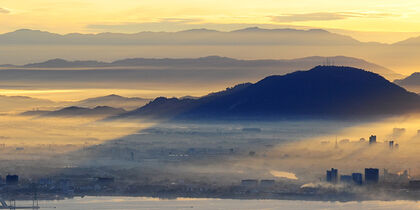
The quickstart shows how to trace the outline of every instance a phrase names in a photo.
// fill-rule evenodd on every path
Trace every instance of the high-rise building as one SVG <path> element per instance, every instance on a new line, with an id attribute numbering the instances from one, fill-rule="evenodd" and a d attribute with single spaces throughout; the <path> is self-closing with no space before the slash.
<path id="1" fill-rule="evenodd" d="M 379 169 L 375 168 L 365 168 L 365 180 L 366 184 L 375 184 L 379 182 Z"/>
<path id="2" fill-rule="evenodd" d="M 7 175 L 6 178 L 6 184 L 9 185 L 17 185 L 18 183 L 19 178 L 18 175 Z"/>
<path id="3" fill-rule="evenodd" d="M 336 183 L 338 182 L 338 170 L 333 168 L 330 169 L 332 170 L 327 170 L 326 175 L 326 180 L 327 182 Z"/>
<path id="4" fill-rule="evenodd" d="M 352 173 L 352 179 L 354 184 L 358 185 L 362 185 L 363 183 L 363 177 L 361 173 Z"/>
<path id="5" fill-rule="evenodd" d="M 371 135 L 369 138 L 369 144 L 373 144 L 376 143 L 377 138 L 376 135 Z"/>
<path id="6" fill-rule="evenodd" d="M 389 148 L 392 149 L 393 149 L 394 145 L 394 141 L 389 141 Z"/>

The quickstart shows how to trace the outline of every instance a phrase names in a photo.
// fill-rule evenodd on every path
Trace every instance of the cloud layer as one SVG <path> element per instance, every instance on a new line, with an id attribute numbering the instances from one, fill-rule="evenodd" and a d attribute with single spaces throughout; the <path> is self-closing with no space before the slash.
<path id="1" fill-rule="evenodd" d="M 381 18 L 386 17 L 393 16 L 392 14 L 384 13 L 366 13 L 346 12 L 320 12 L 316 13 L 309 13 L 293 14 L 289 14 L 277 16 L 272 17 L 273 21 L 278 22 L 292 22 L 313 21 L 321 21 L 340 20 L 344 19 L 357 17 L 362 18 Z"/>
<path id="2" fill-rule="evenodd" d="M 0 6 L 0 14 L 6 14 L 10 13 L 10 11 L 4 8 L 1 8 Z"/>

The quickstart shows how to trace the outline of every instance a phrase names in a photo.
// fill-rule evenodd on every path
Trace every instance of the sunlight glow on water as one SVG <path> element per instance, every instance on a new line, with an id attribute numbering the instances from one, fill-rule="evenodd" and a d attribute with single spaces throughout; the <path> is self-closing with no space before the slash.
<path id="1" fill-rule="evenodd" d="M 270 210 L 279 209 L 286 210 L 291 209 L 295 210 L 330 209 L 343 209 L 347 210 L 360 209 L 378 210 L 389 209 L 394 209 L 415 210 L 420 209 L 420 203 L 413 201 L 385 201 L 339 202 L 305 201 L 281 200 L 243 200 L 221 199 L 210 199 L 200 198 L 196 199 L 188 198 L 181 198 L 174 200 L 163 200 L 155 198 L 137 197 L 86 197 L 84 198 L 78 198 L 59 201 L 40 201 L 41 209 L 48 208 L 54 208 L 62 210 L 97 209 L 118 209 L 123 210 L 146 209 L 201 209 L 205 210 L 222 209 L 240 210 L 257 209 L 263 209 Z M 31 202 L 17 202 L 21 205 L 29 205 Z"/>

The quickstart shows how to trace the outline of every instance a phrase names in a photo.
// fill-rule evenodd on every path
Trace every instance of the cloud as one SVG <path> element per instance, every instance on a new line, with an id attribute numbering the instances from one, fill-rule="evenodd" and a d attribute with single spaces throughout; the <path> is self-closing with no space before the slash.
<path id="1" fill-rule="evenodd" d="M 271 17 L 273 21 L 278 22 L 293 22 L 314 21 L 321 21 L 340 20 L 350 18 L 380 18 L 392 16 L 396 16 L 395 15 L 387 13 L 368 13 L 346 12 L 320 12 L 318 13 L 309 13 L 293 14 L 289 14 L 277 16 L 273 16 Z"/>
<path id="2" fill-rule="evenodd" d="M 195 23 L 201 21 L 201 19 L 196 19 L 180 18 L 162 18 L 157 22 L 164 22 L 181 23 Z"/>
<path id="3" fill-rule="evenodd" d="M 1 8 L 0 6 L 0 14 L 6 14 L 10 13 L 10 11 L 4 8 Z"/>

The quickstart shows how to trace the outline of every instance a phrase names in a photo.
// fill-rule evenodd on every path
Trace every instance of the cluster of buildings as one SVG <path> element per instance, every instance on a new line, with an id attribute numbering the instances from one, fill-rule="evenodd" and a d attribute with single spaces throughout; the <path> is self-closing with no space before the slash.
<path id="1" fill-rule="evenodd" d="M 352 185 L 373 185 L 379 183 L 380 179 L 379 169 L 375 168 L 365 168 L 364 177 L 362 173 L 353 173 L 350 175 L 338 175 L 338 169 L 332 168 L 326 171 L 326 181 L 333 184 L 339 184 L 337 183 Z M 411 190 L 420 190 L 420 180 L 411 180 L 409 174 L 407 170 L 399 174 L 389 173 L 387 169 L 384 169 L 384 172 L 382 176 L 381 183 L 388 184 L 399 184 L 406 185 Z"/>
<path id="2" fill-rule="evenodd" d="M 50 178 L 42 178 L 36 181 L 25 179 L 19 179 L 19 175 L 7 175 L 5 179 L 0 178 L 0 197 L 31 195 L 36 192 L 40 194 L 46 194 L 64 196 L 70 196 L 76 193 L 91 193 L 112 192 L 115 188 L 114 184 L 115 180 L 113 177 L 89 177 L 85 178 L 77 177 L 68 178 L 64 177 Z"/>
<path id="3" fill-rule="evenodd" d="M 399 144 L 394 141 L 395 140 L 391 140 L 389 141 L 385 141 L 385 143 L 387 143 L 390 149 L 397 149 L 399 148 Z M 377 139 L 376 135 L 371 135 L 369 138 L 369 143 L 370 145 L 375 144 L 377 143 Z"/>
<path id="4" fill-rule="evenodd" d="M 331 170 L 327 170 L 326 175 L 326 181 L 331 183 L 336 184 L 340 182 L 346 184 L 353 184 L 357 185 L 370 184 L 375 184 L 379 182 L 379 169 L 375 168 L 366 168 L 365 171 L 364 178 L 363 180 L 363 175 L 360 173 L 353 173 L 350 175 L 340 175 L 339 177 L 338 170 L 338 169 L 331 168 Z"/>

